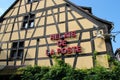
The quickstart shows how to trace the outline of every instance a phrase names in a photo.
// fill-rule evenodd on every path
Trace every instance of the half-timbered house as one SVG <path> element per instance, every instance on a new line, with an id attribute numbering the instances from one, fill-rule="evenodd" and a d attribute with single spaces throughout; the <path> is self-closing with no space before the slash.
<path id="1" fill-rule="evenodd" d="M 0 69 L 16 67 L 30 65 L 46 66 L 50 66 L 54 65 L 54 61 L 52 57 L 53 56 L 55 56 L 64 61 L 72 66 L 72 67 L 81 69 L 85 68 L 87 69 L 91 68 L 95 66 L 95 62 L 101 66 L 107 67 L 108 69 L 109 65 L 107 57 L 108 54 L 112 56 L 113 52 L 111 42 L 111 35 L 106 38 L 105 34 L 109 34 L 113 27 L 113 23 L 99 18 L 93 15 L 91 11 L 91 8 L 89 7 L 78 6 L 67 0 L 16 0 L 7 10 L 1 17 L 0 20 Z"/>

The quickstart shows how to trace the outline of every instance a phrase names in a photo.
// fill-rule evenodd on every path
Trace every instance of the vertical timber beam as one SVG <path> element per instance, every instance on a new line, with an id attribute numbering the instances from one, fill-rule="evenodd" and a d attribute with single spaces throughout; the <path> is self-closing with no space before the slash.
<path id="1" fill-rule="evenodd" d="M 38 59 L 39 47 L 39 41 L 41 40 L 37 39 L 36 43 L 36 47 L 35 60 L 35 65 L 38 65 Z"/>
<path id="2" fill-rule="evenodd" d="M 18 55 L 19 45 L 20 44 L 20 35 L 18 30 L 18 36 L 19 36 L 19 39 L 18 39 L 17 50 L 16 49 L 15 60 L 14 60 L 14 66 L 16 66 L 17 56 Z M 17 15 L 15 19 L 16 22 L 16 19 L 18 18 L 18 15 L 20 10 L 20 6 L 21 6 L 22 0 L 20 2 L 18 10 Z M 19 23 L 17 22 L 18 23 L 17 25 L 18 27 L 20 26 L 18 25 Z M 18 29 L 19 30 L 19 29 Z"/>
<path id="3" fill-rule="evenodd" d="M 92 53 L 93 66 L 94 68 L 95 66 L 95 60 L 94 55 L 95 47 L 94 40 L 91 40 Z M 94 30 L 90 31 L 90 36 L 93 37 L 95 37 L 93 35 L 93 31 Z"/>
<path id="4" fill-rule="evenodd" d="M 65 10 L 65 21 L 66 19 L 65 24 L 65 29 L 67 33 L 69 31 L 68 26 L 68 12 L 67 5 L 66 3 Z"/>
<path id="5" fill-rule="evenodd" d="M 76 53 L 75 56 L 73 66 L 73 68 L 77 68 L 76 67 L 78 57 L 78 53 Z M 82 38 L 82 34 L 81 31 L 79 35 L 78 46 L 80 46 L 80 43 Z"/>

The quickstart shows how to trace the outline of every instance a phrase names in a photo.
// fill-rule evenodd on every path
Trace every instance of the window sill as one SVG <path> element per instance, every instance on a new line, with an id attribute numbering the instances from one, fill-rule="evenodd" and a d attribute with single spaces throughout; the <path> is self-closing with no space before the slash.
<path id="1" fill-rule="evenodd" d="M 27 30 L 35 28 L 36 27 L 31 27 L 27 28 L 21 28 L 21 30 Z"/>
<path id="2" fill-rule="evenodd" d="M 16 57 L 9 58 L 10 61 L 19 60 L 23 59 L 20 57 L 14 58 Z"/>

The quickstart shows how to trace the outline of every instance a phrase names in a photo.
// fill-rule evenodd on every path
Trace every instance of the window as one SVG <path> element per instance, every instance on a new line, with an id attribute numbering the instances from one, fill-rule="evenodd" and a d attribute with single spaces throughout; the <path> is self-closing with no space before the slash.
<path id="1" fill-rule="evenodd" d="M 37 2 L 39 0 L 28 0 L 28 3 Z"/>
<path id="2" fill-rule="evenodd" d="M 24 42 L 23 41 L 19 42 L 19 44 L 18 46 L 18 42 L 13 42 L 11 49 L 10 58 L 11 59 L 22 59 L 22 57 L 24 50 Z M 18 48 L 18 55 L 17 52 L 17 46 Z"/>
<path id="3" fill-rule="evenodd" d="M 33 28 L 34 26 L 34 20 L 35 14 L 30 14 L 24 17 L 24 21 L 22 26 L 22 30 L 23 29 Z"/>

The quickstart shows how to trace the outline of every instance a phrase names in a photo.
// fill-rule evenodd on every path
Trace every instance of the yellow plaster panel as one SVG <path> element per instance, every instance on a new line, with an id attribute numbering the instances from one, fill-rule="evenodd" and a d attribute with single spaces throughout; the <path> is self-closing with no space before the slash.
<path id="1" fill-rule="evenodd" d="M 8 56 L 10 59 L 10 56 L 11 50 L 8 50 Z M 11 45 L 10 48 L 12 47 Z"/>
<path id="2" fill-rule="evenodd" d="M 14 9 L 12 9 L 4 16 L 6 17 L 10 17 L 10 16 Z"/>
<path id="3" fill-rule="evenodd" d="M 21 31 L 20 34 L 20 38 L 23 39 L 25 38 L 25 31 Z"/>
<path id="4" fill-rule="evenodd" d="M 77 23 L 76 21 L 72 21 L 68 22 L 68 30 L 71 31 L 81 30 L 81 29 Z"/>
<path id="5" fill-rule="evenodd" d="M 17 6 L 12 14 L 12 16 L 17 15 L 18 10 Z"/>
<path id="6" fill-rule="evenodd" d="M 47 57 L 46 53 L 47 47 L 39 47 L 39 52 L 38 56 L 39 58 L 46 57 Z"/>
<path id="7" fill-rule="evenodd" d="M 17 19 L 16 17 L 16 22 L 24 20 L 23 19 L 23 17 L 18 17 Z"/>
<path id="8" fill-rule="evenodd" d="M 25 6 L 21 6 L 20 9 L 19 14 L 26 13 L 26 11 Z"/>
<path id="9" fill-rule="evenodd" d="M 98 52 L 106 51 L 106 47 L 105 42 L 104 40 L 100 38 L 96 38 L 95 40 L 94 38 L 95 46 L 95 50 Z"/>
<path id="10" fill-rule="evenodd" d="M 14 65 L 14 61 L 9 61 L 8 65 L 9 63 L 9 66 L 13 66 Z"/>
<path id="11" fill-rule="evenodd" d="M 67 10 L 71 10 L 71 8 L 69 7 L 67 7 Z"/>
<path id="12" fill-rule="evenodd" d="M 92 26 L 96 25 L 87 19 L 82 19 L 78 21 L 80 22 L 81 26 L 82 25 L 84 29 L 89 29 L 94 27 Z"/>
<path id="13" fill-rule="evenodd" d="M 39 44 L 41 45 L 46 44 L 45 38 L 41 38 L 43 39 L 40 39 L 40 43 Z"/>
<path id="14" fill-rule="evenodd" d="M 49 25 L 51 26 L 47 26 L 46 29 L 46 35 L 55 34 L 57 33 L 57 30 L 56 25 Z"/>
<path id="15" fill-rule="evenodd" d="M 15 5 L 14 8 L 19 6 L 20 2 L 19 0 Z"/>
<path id="16" fill-rule="evenodd" d="M 6 66 L 6 61 L 4 62 L 0 62 L 0 70 Z"/>
<path id="17" fill-rule="evenodd" d="M 14 24 L 13 23 L 15 18 L 11 18 L 10 21 L 10 23 Z"/>
<path id="18" fill-rule="evenodd" d="M 81 42 L 81 44 L 80 44 L 82 48 L 82 53 L 91 53 L 92 52 L 91 43 L 89 42 Z"/>
<path id="19" fill-rule="evenodd" d="M 48 44 L 55 43 L 57 43 L 57 40 L 52 40 L 49 38 L 51 37 L 47 38 L 48 42 Z"/>
<path id="20" fill-rule="evenodd" d="M 69 47 L 76 46 L 77 46 L 77 43 L 73 43 L 68 45 Z"/>
<path id="21" fill-rule="evenodd" d="M 90 39 L 90 32 L 83 32 L 82 35 L 82 40 L 85 39 Z"/>
<path id="22" fill-rule="evenodd" d="M 21 5 L 24 5 L 25 3 L 25 1 L 23 0 L 21 1 Z M 20 5 L 20 2 L 19 3 Z"/>
<path id="23" fill-rule="evenodd" d="M 11 40 L 15 40 L 19 39 L 18 32 L 14 32 L 13 31 Z"/>
<path id="24" fill-rule="evenodd" d="M 20 8 L 19 14 L 25 13 L 30 11 L 30 5 L 26 5 L 26 8 L 25 8 L 25 6 L 22 6 Z M 26 9 L 27 9 L 27 10 Z"/>
<path id="25" fill-rule="evenodd" d="M 54 18 L 53 20 L 53 16 L 48 16 L 47 19 L 47 24 L 55 23 Z M 56 18 L 55 20 L 57 21 Z"/>
<path id="26" fill-rule="evenodd" d="M 12 43 L 9 43 L 8 46 L 8 48 L 11 48 L 12 47 Z"/>
<path id="27" fill-rule="evenodd" d="M 58 48 L 60 48 L 56 45 L 57 46 L 51 46 L 49 47 L 51 51 L 53 49 L 56 53 L 57 51 Z"/>
<path id="28" fill-rule="evenodd" d="M 67 41 L 78 41 L 79 39 L 79 34 L 81 33 L 76 33 L 76 37 L 74 38 L 66 38 Z"/>
<path id="29" fill-rule="evenodd" d="M 72 15 L 68 12 L 68 20 L 69 20 L 73 19 Z"/>
<path id="30" fill-rule="evenodd" d="M 7 43 L 3 43 L 2 45 L 2 49 L 6 49 L 7 47 Z"/>
<path id="31" fill-rule="evenodd" d="M 1 51 L 0 58 L 1 59 L 6 59 L 7 53 L 7 51 Z"/>
<path id="32" fill-rule="evenodd" d="M 41 0 L 37 8 L 37 9 L 41 9 L 44 8 L 44 4 L 45 0 Z"/>
<path id="33" fill-rule="evenodd" d="M 8 24 L 7 27 L 8 25 L 6 32 L 13 30 L 12 29 L 13 24 Z"/>
<path id="34" fill-rule="evenodd" d="M 5 25 L 2 25 L 1 28 L 0 32 L 2 33 L 3 31 L 4 33 Z"/>
<path id="35" fill-rule="evenodd" d="M 65 32 L 65 27 L 66 29 L 65 24 L 66 23 L 61 23 L 63 24 L 58 24 L 60 32 L 62 33 Z"/>
<path id="36" fill-rule="evenodd" d="M 46 0 L 46 7 L 54 6 L 55 5 L 52 0 Z"/>
<path id="37" fill-rule="evenodd" d="M 32 60 L 34 61 L 25 61 L 25 65 L 29 65 L 34 66 L 34 62 L 36 61 Z"/>
<path id="38" fill-rule="evenodd" d="M 35 21 L 34 25 L 35 27 L 40 25 L 38 25 L 39 23 L 38 24 L 39 19 L 35 19 Z"/>
<path id="39" fill-rule="evenodd" d="M 2 45 L 2 49 L 7 49 L 7 43 L 3 43 Z M 12 43 L 8 43 L 8 48 L 11 48 L 12 47 Z M 8 51 L 9 51 L 9 50 L 8 49 Z M 3 52 L 4 52 L 4 51 L 3 50 Z"/>
<path id="40" fill-rule="evenodd" d="M 0 34 L 0 41 L 2 38 L 3 34 Z"/>
<path id="41" fill-rule="evenodd" d="M 58 9 L 56 7 L 54 10 L 53 8 L 53 13 L 58 13 Z"/>
<path id="42" fill-rule="evenodd" d="M 83 69 L 89 69 L 93 67 L 93 63 L 92 56 L 88 56 L 86 57 L 78 57 L 77 62 L 76 68 Z"/>
<path id="43" fill-rule="evenodd" d="M 108 59 L 106 54 L 102 55 L 97 55 L 96 57 L 96 61 L 98 62 L 96 62 L 98 66 L 102 66 L 106 68 L 109 68 Z"/>
<path id="44" fill-rule="evenodd" d="M 56 4 L 62 4 L 66 2 L 63 0 L 55 0 Z"/>
<path id="45" fill-rule="evenodd" d="M 14 25 L 14 29 L 12 30 L 20 30 L 21 28 L 22 22 L 18 22 L 20 23 L 15 23 Z"/>
<path id="46" fill-rule="evenodd" d="M 6 33 L 5 35 L 4 33 L 3 41 L 9 41 L 10 33 Z"/>
<path id="47" fill-rule="evenodd" d="M 21 61 L 16 61 L 16 65 L 19 66 L 21 65 Z"/>
<path id="48" fill-rule="evenodd" d="M 78 13 L 74 11 L 72 11 L 72 14 L 77 18 L 79 18 L 84 17 Z"/>
<path id="49" fill-rule="evenodd" d="M 30 48 L 29 50 L 28 48 L 28 52 L 26 58 L 35 58 L 35 53 L 36 49 L 34 48 Z"/>
<path id="50" fill-rule="evenodd" d="M 4 19 L 3 24 L 6 24 L 7 20 L 5 20 Z"/>
<path id="51" fill-rule="evenodd" d="M 65 63 L 67 63 L 72 66 L 73 66 L 73 61 L 74 63 L 75 58 L 65 58 Z"/>
<path id="52" fill-rule="evenodd" d="M 30 5 L 27 5 L 27 12 L 30 12 Z"/>
<path id="53" fill-rule="evenodd" d="M 60 13 L 60 17 L 58 18 L 60 18 L 60 22 L 63 21 L 65 21 L 65 11 L 64 13 Z"/>
<path id="54" fill-rule="evenodd" d="M 26 46 L 27 48 L 30 41 L 30 46 L 35 46 L 36 44 L 36 40 L 31 40 L 31 43 L 30 40 L 26 40 L 28 41 L 25 41 L 25 48 Z"/>
<path id="55" fill-rule="evenodd" d="M 38 60 L 38 65 L 41 66 L 50 66 L 50 60 L 49 59 L 47 60 Z"/>
<path id="56" fill-rule="evenodd" d="M 47 14 L 52 14 L 51 10 L 48 10 Z"/>
<path id="57" fill-rule="evenodd" d="M 7 23 L 6 24 L 8 25 L 10 23 L 11 19 L 7 19 Z"/>
<path id="58" fill-rule="evenodd" d="M 43 36 L 44 31 L 43 33 L 44 29 L 44 27 L 39 27 L 41 28 L 37 28 L 34 34 L 34 37 Z"/>
<path id="59" fill-rule="evenodd" d="M 65 11 L 65 7 L 61 7 L 60 9 L 60 13 L 61 12 Z"/>
<path id="60" fill-rule="evenodd" d="M 36 15 L 34 16 L 39 17 L 42 15 L 42 12 L 38 12 L 40 13 L 36 13 Z"/>
<path id="61" fill-rule="evenodd" d="M 34 11 L 38 3 L 39 2 L 34 2 L 32 5 L 32 11 Z"/>
<path id="62" fill-rule="evenodd" d="M 31 30 L 28 30 L 27 34 L 27 38 L 31 38 L 32 35 L 34 31 L 34 29 L 29 29 Z"/>
<path id="63" fill-rule="evenodd" d="M 42 17 L 38 25 L 38 26 L 43 25 L 44 25 L 44 21 L 45 19 L 46 18 Z"/>

